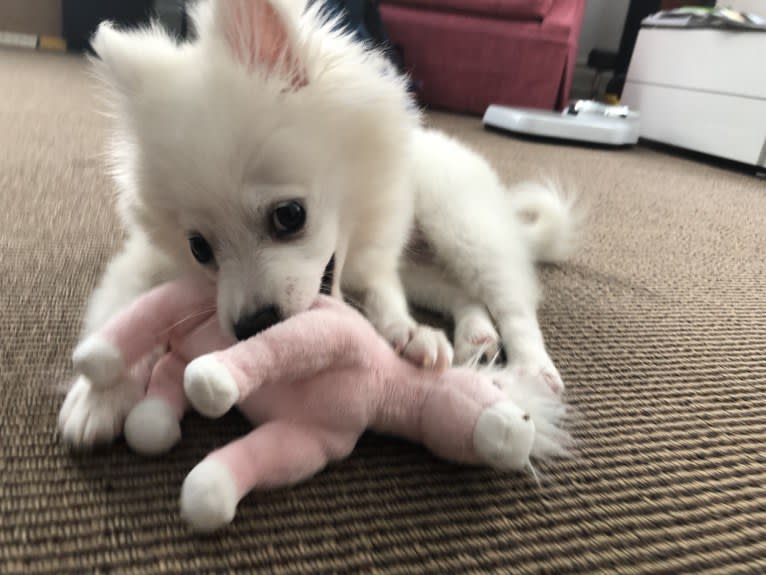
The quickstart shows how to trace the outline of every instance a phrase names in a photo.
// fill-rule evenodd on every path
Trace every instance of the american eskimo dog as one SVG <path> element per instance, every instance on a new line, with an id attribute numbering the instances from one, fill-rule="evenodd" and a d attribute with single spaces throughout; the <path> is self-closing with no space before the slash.
<path id="1" fill-rule="evenodd" d="M 444 312 L 455 318 L 454 359 L 461 363 L 478 354 L 492 355 L 502 344 L 512 367 L 537 376 L 558 393 L 564 385 L 545 348 L 536 317 L 537 291 L 534 262 L 560 260 L 568 251 L 572 226 L 571 205 L 549 185 L 524 184 L 508 190 L 485 160 L 445 134 L 423 128 L 402 79 L 380 54 L 358 43 L 322 15 L 321 1 L 307 8 L 304 0 L 230 0 L 199 3 L 194 10 L 195 40 L 181 43 L 158 27 L 126 31 L 102 23 L 93 39 L 96 71 L 104 81 L 115 127 L 110 152 L 118 194 L 117 206 L 128 236 L 121 252 L 112 260 L 88 304 L 84 330 L 86 335 L 145 289 L 183 273 L 205 274 L 217 281 L 219 318 L 223 329 L 242 339 L 307 308 L 318 293 L 328 267 L 333 267 L 331 293 L 354 295 L 377 330 L 413 362 L 437 369 L 453 362 L 453 349 L 442 332 L 414 322 L 406 299 Z M 120 431 L 126 413 L 137 399 L 135 385 L 96 390 L 82 377 L 70 391 L 61 412 L 60 425 L 65 439 L 78 447 L 109 441 Z"/>

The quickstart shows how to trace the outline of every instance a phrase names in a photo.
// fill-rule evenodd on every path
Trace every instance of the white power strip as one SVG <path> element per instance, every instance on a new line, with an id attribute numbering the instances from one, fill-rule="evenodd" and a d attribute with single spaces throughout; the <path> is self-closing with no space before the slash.
<path id="1" fill-rule="evenodd" d="M 34 50 L 57 51 L 66 51 L 67 47 L 66 40 L 62 37 L 42 35 L 39 36 L 30 34 L 11 32 L 0 30 L 0 47 L 7 46 L 18 48 L 26 48 Z"/>
<path id="2" fill-rule="evenodd" d="M 542 110 L 490 105 L 484 114 L 483 121 L 484 125 L 526 135 L 592 143 L 611 146 L 622 146 L 636 144 L 639 137 L 640 117 L 639 113 L 620 106 L 610 106 L 588 101 L 580 101 L 560 113 Z"/>
<path id="3" fill-rule="evenodd" d="M 38 37 L 35 35 L 4 31 L 0 30 L 0 45 L 5 46 L 21 47 L 26 48 L 31 48 L 33 49 L 37 47 Z"/>

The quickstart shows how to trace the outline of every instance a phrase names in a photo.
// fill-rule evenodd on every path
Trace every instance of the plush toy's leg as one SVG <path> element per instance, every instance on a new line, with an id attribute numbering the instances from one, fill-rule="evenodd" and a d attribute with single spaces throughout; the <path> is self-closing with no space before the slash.
<path id="1" fill-rule="evenodd" d="M 168 353 L 155 366 L 145 398 L 132 409 L 125 422 L 124 432 L 127 444 L 135 451 L 144 455 L 158 455 L 166 452 L 181 439 L 181 432 L 179 423 L 189 405 L 184 393 L 182 384 L 185 364 L 178 356 Z"/>
<path id="2" fill-rule="evenodd" d="M 363 342 L 377 343 L 373 328 L 357 313 L 344 307 L 338 302 L 324 299 L 321 307 L 304 313 L 279 324 L 254 337 L 223 350 L 200 357 L 191 362 L 185 371 L 184 384 L 186 394 L 193 407 L 200 413 L 209 417 L 219 417 L 228 411 L 238 400 L 262 385 L 302 380 L 331 367 L 339 370 L 348 365 L 363 365 L 369 355 L 369 347 Z"/>
<path id="3" fill-rule="evenodd" d="M 211 531 L 231 522 L 235 514 L 237 503 L 254 488 L 273 488 L 297 483 L 317 473 L 330 461 L 341 459 L 351 453 L 359 434 L 352 433 L 332 433 L 322 429 L 297 425 L 282 421 L 273 421 L 260 426 L 249 434 L 211 454 L 191 471 L 184 481 L 181 496 L 181 514 L 191 527 L 200 531 Z"/>
<path id="4" fill-rule="evenodd" d="M 544 382 L 539 381 L 540 375 L 527 373 L 519 368 L 488 370 L 487 374 L 502 391 L 507 400 L 512 401 L 530 415 L 535 425 L 535 438 L 532 448 L 532 455 L 539 459 L 548 459 L 552 457 L 571 457 L 574 441 L 562 425 L 568 420 L 569 409 L 559 396 L 548 390 Z"/>
<path id="5" fill-rule="evenodd" d="M 424 444 L 436 454 L 454 461 L 468 463 L 482 463 L 501 470 L 521 470 L 528 464 L 535 435 L 535 426 L 529 414 L 509 400 L 486 378 L 478 379 L 468 371 L 435 386 L 428 395 L 422 412 L 421 429 Z"/>
<path id="6" fill-rule="evenodd" d="M 474 427 L 473 434 L 473 444 L 476 454 L 481 461 L 496 469 L 521 471 L 528 466 L 535 438 L 535 425 L 529 414 L 512 402 L 507 400 L 492 405 L 483 409 Z"/>
<path id="7" fill-rule="evenodd" d="M 157 347 L 165 348 L 173 331 L 178 334 L 187 332 L 213 313 L 212 300 L 213 289 L 206 283 L 185 278 L 167 283 L 140 297 L 114 316 L 98 331 L 90 335 L 75 348 L 72 358 L 75 370 L 88 378 L 95 387 L 110 387 L 116 384 L 127 368 Z"/>

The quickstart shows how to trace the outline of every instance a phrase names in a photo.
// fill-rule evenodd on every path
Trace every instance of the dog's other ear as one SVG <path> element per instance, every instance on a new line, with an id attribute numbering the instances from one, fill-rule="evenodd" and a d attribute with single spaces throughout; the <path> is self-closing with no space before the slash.
<path id="1" fill-rule="evenodd" d="M 296 25 L 305 4 L 305 0 L 219 0 L 213 3 L 213 22 L 215 31 L 220 34 L 234 59 L 250 72 L 263 71 L 269 74 L 278 74 L 291 83 L 295 88 L 304 85 L 306 76 L 303 65 L 299 56 Z"/>
<path id="2" fill-rule="evenodd" d="M 117 30 L 111 22 L 106 21 L 101 23 L 91 39 L 91 46 L 100 60 L 97 67 L 102 75 L 122 93 L 140 93 L 144 85 L 151 85 L 155 79 L 162 76 L 173 67 L 178 51 L 178 44 L 159 27 L 144 28 L 133 30 Z"/>

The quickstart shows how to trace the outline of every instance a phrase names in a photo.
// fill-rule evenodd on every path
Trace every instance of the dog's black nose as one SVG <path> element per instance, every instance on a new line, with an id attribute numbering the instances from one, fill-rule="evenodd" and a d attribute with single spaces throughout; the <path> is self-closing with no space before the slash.
<path id="1" fill-rule="evenodd" d="M 236 338 L 240 341 L 247 339 L 272 326 L 280 321 L 280 314 L 278 309 L 275 305 L 270 305 L 262 308 L 250 315 L 241 318 L 234 324 L 234 331 Z"/>

